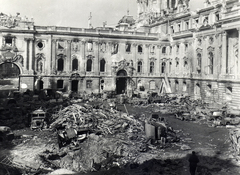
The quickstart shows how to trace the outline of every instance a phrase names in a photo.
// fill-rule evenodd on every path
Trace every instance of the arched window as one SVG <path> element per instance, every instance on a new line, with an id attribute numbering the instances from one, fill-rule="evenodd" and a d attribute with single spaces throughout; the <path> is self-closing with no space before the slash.
<path id="1" fill-rule="evenodd" d="M 86 71 L 91 72 L 92 70 L 92 61 L 93 60 L 89 59 L 87 61 L 87 67 Z"/>
<path id="2" fill-rule="evenodd" d="M 58 70 L 59 71 L 63 71 L 64 69 L 64 62 L 63 58 L 59 58 L 57 63 L 58 63 L 57 71 Z"/>
<path id="3" fill-rule="evenodd" d="M 142 62 L 140 60 L 138 63 L 137 71 L 138 73 L 142 73 Z"/>
<path id="4" fill-rule="evenodd" d="M 209 73 L 212 74 L 213 74 L 213 60 L 214 62 L 213 53 L 211 52 L 209 52 Z"/>
<path id="5" fill-rule="evenodd" d="M 100 72 L 105 72 L 105 63 L 106 63 L 104 59 L 101 59 L 100 62 Z"/>
<path id="6" fill-rule="evenodd" d="M 164 61 L 162 64 L 162 68 L 161 72 L 164 73 L 166 73 L 166 63 Z"/>
<path id="7" fill-rule="evenodd" d="M 154 62 L 150 62 L 150 73 L 154 73 Z"/>
<path id="8" fill-rule="evenodd" d="M 77 60 L 76 58 L 72 60 L 72 71 L 74 71 L 78 70 L 78 58 Z"/>

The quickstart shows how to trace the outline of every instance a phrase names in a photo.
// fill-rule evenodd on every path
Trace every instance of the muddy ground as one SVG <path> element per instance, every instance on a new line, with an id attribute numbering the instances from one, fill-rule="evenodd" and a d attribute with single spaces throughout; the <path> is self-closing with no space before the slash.
<path id="1" fill-rule="evenodd" d="M 153 143 L 148 151 L 139 154 L 134 160 L 134 162 L 128 162 L 123 166 L 119 167 L 117 164 L 106 170 L 101 170 L 93 172 L 75 173 L 80 175 L 85 174 L 93 175 L 97 174 L 112 175 L 153 175 L 157 174 L 170 175 L 188 175 L 188 156 L 193 150 L 196 151 L 200 161 L 197 172 L 197 175 L 235 175 L 240 174 L 240 166 L 237 161 L 233 158 L 229 138 L 228 139 L 229 133 L 226 127 L 210 127 L 203 121 L 183 121 L 176 119 L 174 115 L 164 114 L 156 110 L 156 106 L 150 105 L 146 106 L 126 106 L 129 114 L 141 115 L 144 114 L 147 116 L 153 112 L 158 113 L 166 119 L 171 127 L 175 130 L 181 141 L 175 143 L 167 144 L 166 148 L 159 147 L 158 143 Z M 23 129 L 19 130 L 14 130 L 15 135 L 20 138 L 14 140 L 13 143 L 1 143 L 0 157 L 1 161 L 5 157 L 11 154 L 16 159 L 21 158 L 20 162 L 25 161 L 23 155 L 25 154 L 30 167 L 36 167 L 40 164 L 35 160 L 35 156 L 41 153 L 45 149 L 52 149 L 50 150 L 58 149 L 53 146 L 57 143 L 57 139 L 51 139 L 55 137 L 55 133 L 51 131 L 32 131 L 28 129 Z M 8 173 L 13 175 L 22 174 L 15 168 L 11 168 L 1 165 L 1 169 L 0 174 Z M 21 145 L 25 142 L 29 142 L 32 142 L 31 147 L 22 149 Z M 118 109 L 126 112 L 124 106 L 119 105 Z M 48 172 L 45 168 L 45 172 L 39 172 L 39 174 L 48 174 Z M 31 151 L 31 156 L 29 156 L 29 151 Z"/>

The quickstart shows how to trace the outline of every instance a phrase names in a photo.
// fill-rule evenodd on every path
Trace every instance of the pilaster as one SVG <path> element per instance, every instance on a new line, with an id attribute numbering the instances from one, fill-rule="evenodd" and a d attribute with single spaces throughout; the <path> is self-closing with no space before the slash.
<path id="1" fill-rule="evenodd" d="M 226 63 L 227 59 L 227 32 L 224 31 L 222 34 L 222 53 L 221 68 L 221 74 L 223 75 L 227 73 L 227 61 Z"/>

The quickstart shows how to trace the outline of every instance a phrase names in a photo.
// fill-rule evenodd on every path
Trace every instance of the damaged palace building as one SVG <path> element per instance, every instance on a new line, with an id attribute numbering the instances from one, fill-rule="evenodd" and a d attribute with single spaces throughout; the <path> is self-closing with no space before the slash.
<path id="1" fill-rule="evenodd" d="M 37 91 L 43 89 L 54 89 L 66 93 L 70 91 L 81 93 L 92 93 L 101 94 L 105 92 L 119 94 L 126 93 L 130 96 L 137 92 L 141 93 L 148 92 L 162 93 L 167 92 L 166 87 L 170 87 L 170 93 L 186 94 L 195 99 L 201 99 L 207 102 L 229 103 L 233 109 L 239 109 L 240 101 L 240 54 L 238 54 L 240 37 L 239 38 L 240 20 L 240 0 L 204 0 L 204 8 L 192 12 L 189 6 L 189 0 L 137 0 L 138 11 L 136 20 L 129 14 L 125 15 L 114 28 L 104 26 L 93 28 L 89 20 L 89 28 L 79 28 L 52 26 L 41 26 L 35 25 L 32 19 L 22 18 L 19 13 L 14 17 L 0 13 L 1 49 L 0 64 L 1 87 L 10 81 L 20 93 L 26 90 Z"/>

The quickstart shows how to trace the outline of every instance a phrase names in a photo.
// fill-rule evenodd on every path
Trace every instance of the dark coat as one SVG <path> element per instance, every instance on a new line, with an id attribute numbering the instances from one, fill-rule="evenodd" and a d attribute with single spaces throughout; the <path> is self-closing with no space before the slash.
<path id="1" fill-rule="evenodd" d="M 194 154 L 192 154 L 189 158 L 189 160 L 188 160 L 190 164 L 190 167 L 195 167 L 198 165 L 196 164 L 200 162 L 199 161 L 198 157 Z"/>

